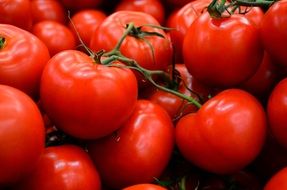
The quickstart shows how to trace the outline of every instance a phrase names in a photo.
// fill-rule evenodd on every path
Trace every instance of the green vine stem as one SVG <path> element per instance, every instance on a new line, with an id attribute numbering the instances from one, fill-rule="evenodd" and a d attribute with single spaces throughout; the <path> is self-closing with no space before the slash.
<path id="1" fill-rule="evenodd" d="M 5 38 L 4 37 L 0 37 L 0 48 L 1 50 L 4 46 L 5 42 Z"/>
<path id="2" fill-rule="evenodd" d="M 146 79 L 157 88 L 160 90 L 173 94 L 181 98 L 186 100 L 194 105 L 198 108 L 202 107 L 201 106 L 201 105 L 198 101 L 191 97 L 183 94 L 175 90 L 167 88 L 167 87 L 160 85 L 153 80 L 153 76 L 157 75 L 158 76 L 162 77 L 168 84 L 173 83 L 173 82 L 169 74 L 164 71 L 160 70 L 149 70 L 142 67 L 138 64 L 135 60 L 128 58 L 121 54 L 120 50 L 119 50 L 125 38 L 129 35 L 131 31 L 135 28 L 133 23 L 129 23 L 131 24 L 128 24 L 126 29 L 124 33 L 116 45 L 114 49 L 108 52 L 103 54 L 104 59 L 100 60 L 103 65 L 112 66 L 116 66 L 121 67 L 122 65 L 117 64 L 113 64 L 114 61 L 119 61 L 126 64 L 126 67 L 136 70 L 142 74 L 145 78 Z"/>
<path id="3" fill-rule="evenodd" d="M 227 17 L 222 15 L 226 12 L 230 15 L 234 13 L 236 11 L 234 10 L 238 8 L 241 6 L 251 7 L 255 7 L 255 6 L 267 8 L 271 6 L 274 2 L 279 1 L 277 0 L 231 0 L 231 2 L 227 2 L 226 0 L 212 0 L 212 1 L 207 8 L 208 13 L 209 13 L 212 18 L 218 18 Z M 232 11 L 228 11 L 230 7 Z"/>

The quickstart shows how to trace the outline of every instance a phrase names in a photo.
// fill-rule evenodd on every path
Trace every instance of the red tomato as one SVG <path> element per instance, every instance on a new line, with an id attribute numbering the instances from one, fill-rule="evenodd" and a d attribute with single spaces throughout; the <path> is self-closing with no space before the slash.
<path id="1" fill-rule="evenodd" d="M 0 45 L 0 83 L 15 87 L 23 91 L 29 95 L 34 98 L 38 96 L 40 78 L 42 73 L 43 69 L 50 57 L 48 50 L 44 43 L 30 33 L 19 28 L 11 25 L 4 24 L 0 24 L 0 40 L 4 43 Z"/>
<path id="2" fill-rule="evenodd" d="M 203 12 L 209 4 L 211 0 L 195 0 L 197 1 L 192 1 L 187 4 L 178 10 L 175 11 L 168 17 L 167 22 L 167 26 L 174 29 L 170 31 L 170 34 L 171 40 L 173 44 L 176 58 L 176 61 L 181 62 L 183 61 L 182 51 L 183 41 L 188 29 L 191 24 L 199 15 L 203 13 Z"/>
<path id="3" fill-rule="evenodd" d="M 60 0 L 66 9 L 70 10 L 75 11 L 75 12 L 80 10 L 83 9 L 91 8 L 95 8 L 101 4 L 103 0 Z"/>
<path id="4" fill-rule="evenodd" d="M 278 70 L 279 69 L 271 59 L 268 53 L 264 51 L 264 56 L 262 62 L 254 75 L 246 81 L 241 84 L 240 83 L 240 88 L 242 88 L 248 91 L 254 95 L 259 98 L 264 98 L 264 99 L 268 97 L 272 89 L 276 83 L 279 77 Z"/>
<path id="5" fill-rule="evenodd" d="M 79 51 L 73 50 L 67 50 L 59 53 L 52 57 L 45 68 L 43 72 L 40 88 L 40 93 L 41 103 L 45 111 L 54 124 L 65 132 L 76 137 L 88 139 L 102 137 L 111 133 L 120 127 L 132 113 L 136 103 L 137 97 L 137 81 L 132 71 L 125 68 L 109 67 L 95 63 L 89 56 Z"/>
<path id="6" fill-rule="evenodd" d="M 272 177 L 271 178 L 264 187 L 264 190 L 283 190 L 287 189 L 287 167 L 285 167 L 283 168 Z"/>
<path id="7" fill-rule="evenodd" d="M 239 84 L 246 80 L 254 74 L 260 65 L 263 55 L 263 50 L 259 36 L 259 32 L 255 25 L 243 15 L 235 14 L 227 18 L 215 19 L 211 18 L 207 11 L 197 18 L 191 25 L 184 40 L 183 49 L 184 62 L 191 75 L 204 84 L 219 87 L 231 87 Z"/>
<path id="8" fill-rule="evenodd" d="M 1 11 L 0 18 L 0 23 L 3 24 L 10 24 L 21 28 L 26 30 L 30 30 L 32 25 L 31 5 L 31 4 L 30 0 L 16 0 L 18 1 L 12 0 L 0 0 L 0 13 Z"/>
<path id="9" fill-rule="evenodd" d="M 286 46 L 287 36 L 287 19 L 286 15 L 287 7 L 287 0 L 280 0 L 272 5 L 266 12 L 262 21 L 261 28 L 260 28 L 262 40 L 264 45 L 264 47 L 269 54 L 273 57 L 281 64 L 285 67 L 287 67 L 287 50 Z"/>
<path id="10" fill-rule="evenodd" d="M 51 147 L 46 148 L 44 153 L 39 162 L 37 166 L 31 175 L 26 178 L 18 185 L 17 190 L 58 190 L 101 190 L 101 185 L 100 178 L 96 168 L 87 153 L 79 147 L 72 145 L 63 145 L 59 146 Z"/>
<path id="11" fill-rule="evenodd" d="M 123 126 L 112 135 L 95 141 L 88 145 L 88 151 L 93 160 L 96 165 L 104 183 L 108 186 L 117 189 L 141 183 L 151 183 L 155 178 L 159 177 L 167 165 L 173 150 L 174 140 L 174 130 L 172 122 L 165 110 L 159 106 L 147 100 L 139 100 L 133 113 Z"/>
<path id="12" fill-rule="evenodd" d="M 103 21 L 106 17 L 105 13 L 99 10 L 87 9 L 83 10 L 82 10 L 74 14 L 71 19 L 69 26 L 72 32 L 74 32 L 75 36 L 77 36 L 75 30 L 76 29 L 86 46 L 89 46 L 90 40 L 91 42 L 91 37 L 94 31 L 98 26 L 99 24 L 103 22 Z M 74 26 L 71 23 L 71 21 L 74 25 Z"/>
<path id="13" fill-rule="evenodd" d="M 283 146 L 287 148 L 287 129 L 286 125 L 287 119 L 286 115 L 287 111 L 287 104 L 286 100 L 287 96 L 287 78 L 285 78 L 280 81 L 275 87 L 272 91 L 269 97 L 268 101 L 267 110 L 270 127 L 271 131 L 274 136 Z"/>
<path id="14" fill-rule="evenodd" d="M 138 185 L 134 185 L 129 187 L 124 188 L 123 190 L 167 190 L 167 189 L 161 186 L 156 185 L 152 184 L 136 184 Z"/>
<path id="15" fill-rule="evenodd" d="M 44 129 L 44 125 L 41 114 L 37 106 L 31 98 L 21 91 L 12 87 L 4 85 L 0 85 L 0 150 L 1 154 L 0 159 L 0 185 L 13 183 L 19 180 L 31 172 L 34 168 L 44 150 L 45 135 Z"/>
<path id="16" fill-rule="evenodd" d="M 123 0 L 119 2 L 119 3 L 116 7 L 115 11 L 121 11 L 125 10 L 134 11 L 144 12 L 151 15 L 152 16 L 160 23 L 163 24 L 164 20 L 165 12 L 165 10 L 163 6 L 160 1 L 161 0 Z"/>
<path id="17" fill-rule="evenodd" d="M 96 30 L 93 35 L 91 41 L 90 45 L 91 49 L 96 52 L 102 49 L 108 51 L 113 49 L 123 34 L 125 30 L 126 25 L 133 22 L 136 27 L 143 26 L 141 31 L 155 32 L 160 33 L 164 38 L 156 36 L 145 37 L 149 44 L 144 40 L 131 36 L 127 36 L 122 45 L 120 49 L 121 53 L 127 57 L 136 60 L 138 64 L 147 69 L 156 70 L 154 69 L 165 70 L 172 60 L 172 48 L 171 43 L 168 37 L 164 31 L 160 29 L 143 25 L 147 24 L 158 25 L 159 27 L 159 23 L 152 16 L 145 13 L 140 12 L 128 11 L 118 11 L 108 16 Z M 153 48 L 153 52 L 150 46 L 150 44 Z"/>
<path id="18" fill-rule="evenodd" d="M 264 110 L 261 104 L 252 96 L 247 92 L 237 89 L 229 89 L 221 92 L 209 100 L 201 107 L 197 113 L 192 113 L 185 116 L 180 119 L 176 127 L 176 143 L 178 146 L 180 151 L 185 158 L 201 168 L 210 172 L 222 174 L 226 174 L 238 171 L 242 169 L 254 160 L 262 148 L 265 139 L 266 127 L 266 118 Z"/>
<path id="19" fill-rule="evenodd" d="M 37 23 L 33 26 L 32 33 L 45 43 L 49 50 L 51 56 L 52 56 L 64 50 L 71 50 L 76 48 L 76 41 L 75 37 L 70 29 L 66 26 L 58 22 L 50 20 L 46 20 Z"/>
<path id="20" fill-rule="evenodd" d="M 56 21 L 60 23 L 65 24 L 68 13 L 63 6 L 58 0 L 31 0 L 31 9 L 32 13 L 33 23 L 35 23 L 46 20 L 51 20 Z"/>

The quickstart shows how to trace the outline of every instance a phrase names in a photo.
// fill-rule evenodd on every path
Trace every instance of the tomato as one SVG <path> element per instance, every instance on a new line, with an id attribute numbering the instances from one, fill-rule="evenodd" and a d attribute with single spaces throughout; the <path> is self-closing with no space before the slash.
<path id="1" fill-rule="evenodd" d="M 287 79 L 285 78 L 278 83 L 276 85 L 269 96 L 267 108 L 268 117 L 271 131 L 275 138 L 285 147 L 287 147 L 287 138 L 286 140 L 287 134 L 287 129 L 286 124 L 287 120 L 286 116 L 287 110 L 287 104 L 286 100 L 287 94 Z"/>
<path id="2" fill-rule="evenodd" d="M 176 58 L 176 61 L 181 62 L 183 61 L 182 51 L 183 41 L 188 29 L 191 24 L 199 15 L 203 13 L 203 12 L 209 4 L 211 0 L 195 0 L 197 1 L 192 1 L 187 4 L 178 10 L 173 11 L 169 17 L 167 19 L 167 26 L 173 29 L 170 32 L 171 40 L 173 44 Z"/>
<path id="3" fill-rule="evenodd" d="M 103 22 L 103 21 L 106 17 L 106 15 L 104 12 L 97 10 L 90 9 L 87 9 L 79 11 L 72 16 L 71 21 L 69 25 L 69 29 L 70 28 L 73 33 L 74 31 L 75 36 L 77 36 L 75 31 L 76 29 L 81 38 L 86 46 L 89 46 L 90 41 L 94 30 L 98 27 L 99 24 Z M 72 24 L 73 22 L 73 26 Z"/>
<path id="4" fill-rule="evenodd" d="M 233 87 L 245 81 L 255 73 L 259 66 L 263 57 L 263 48 L 262 48 L 258 30 L 254 24 L 243 15 L 235 14 L 227 18 L 215 19 L 211 18 L 208 12 L 206 12 L 199 16 L 190 26 L 183 43 L 183 52 L 184 62 L 191 75 L 204 84 L 222 88 Z"/>
<path id="5" fill-rule="evenodd" d="M 95 63 L 88 55 L 76 50 L 65 50 L 52 57 L 46 66 L 43 72 L 40 88 L 40 93 L 41 103 L 45 112 L 54 124 L 65 132 L 71 135 L 79 138 L 90 139 L 102 137 L 111 133 L 120 127 L 132 113 L 135 107 L 137 98 L 137 81 L 132 71 L 125 68 L 109 67 Z"/>
<path id="6" fill-rule="evenodd" d="M 49 50 L 51 56 L 55 55 L 55 54 L 61 52 L 59 51 L 75 49 L 76 47 L 76 41 L 75 37 L 70 29 L 66 26 L 58 22 L 50 20 L 46 20 L 37 23 L 33 26 L 32 33 L 45 43 Z"/>
<path id="7" fill-rule="evenodd" d="M 35 23 L 46 20 L 51 20 L 56 21 L 65 25 L 68 14 L 62 4 L 57 0 L 45 0 L 47 1 L 39 0 L 31 0 L 31 7 L 33 23 L 35 24 Z"/>
<path id="8" fill-rule="evenodd" d="M 101 183 L 99 175 L 97 170 L 92 161 L 86 152 L 81 148 L 77 146 L 73 145 L 61 145 L 55 146 L 47 147 L 44 152 L 37 166 L 31 175 L 24 179 L 21 183 L 17 184 L 17 190 L 52 190 L 83 190 L 81 189 L 90 190 L 101 190 Z"/>
<path id="9" fill-rule="evenodd" d="M 45 140 L 44 131 L 44 125 L 41 114 L 35 102 L 27 95 L 18 89 L 4 85 L 0 85 L 0 132 L 0 185 L 8 185 L 14 183 L 30 173 L 34 168 L 44 150 L 44 144 Z"/>
<path id="10" fill-rule="evenodd" d="M 287 168 L 285 167 L 283 168 L 273 176 L 271 178 L 264 187 L 264 190 L 283 190 L 287 188 Z"/>
<path id="11" fill-rule="evenodd" d="M 134 185 L 129 187 L 124 188 L 123 190 L 167 190 L 167 189 L 161 186 L 153 184 L 136 184 L 138 185 Z"/>
<path id="12" fill-rule="evenodd" d="M 282 65 L 287 68 L 287 51 L 286 47 L 287 35 L 287 19 L 286 15 L 287 7 L 287 0 L 282 0 L 275 3 L 269 8 L 265 14 L 260 27 L 262 41 L 264 45 L 265 50 L 273 57 Z"/>
<path id="13" fill-rule="evenodd" d="M 144 12 L 151 15 L 152 16 L 160 23 L 163 24 L 165 15 L 165 10 L 160 0 L 122 0 L 117 5 L 115 9 L 115 11 L 121 11 L 126 10 L 135 11 Z"/>
<path id="14" fill-rule="evenodd" d="M 278 71 L 279 73 L 279 69 L 272 59 L 271 58 L 267 52 L 264 52 L 264 56 L 262 62 L 254 75 L 246 81 L 241 84 L 240 83 L 240 88 L 244 88 L 243 89 L 248 91 L 257 97 L 261 99 L 267 99 L 272 89 L 278 80 L 279 76 Z"/>
<path id="15" fill-rule="evenodd" d="M 147 69 L 155 70 L 157 69 L 161 70 L 165 70 L 172 60 L 172 48 L 171 43 L 168 37 L 164 31 L 160 29 L 148 26 L 143 26 L 144 25 L 148 24 L 155 25 L 159 26 L 159 23 L 151 15 L 144 13 L 140 12 L 128 11 L 118 11 L 108 16 L 96 30 L 93 34 L 90 44 L 91 49 L 96 52 L 102 50 L 109 51 L 113 49 L 125 31 L 126 25 L 133 22 L 136 28 L 142 26 L 142 32 L 143 31 L 160 33 L 164 37 L 152 36 L 145 37 L 146 40 L 140 39 L 136 37 L 131 36 L 127 36 L 122 45 L 120 49 L 121 53 L 125 56 L 132 59 L 136 60 L 138 64 Z"/>
<path id="16" fill-rule="evenodd" d="M 243 90 L 235 89 L 229 89 L 220 92 L 215 96 L 207 101 L 199 110 L 197 113 L 192 113 L 185 116 L 180 119 L 176 126 L 176 143 L 180 151 L 185 158 L 204 170 L 214 173 L 221 174 L 227 174 L 241 170 L 254 160 L 259 153 L 263 145 L 265 138 L 267 122 L 263 106 L 251 95 Z"/>
<path id="17" fill-rule="evenodd" d="M 102 0 L 60 0 L 60 1 L 64 6 L 66 9 L 76 12 L 83 9 L 91 8 L 95 8 L 99 6 L 102 2 Z"/>
<path id="18" fill-rule="evenodd" d="M 45 44 L 36 37 L 30 33 L 19 28 L 11 25 L 4 24 L 0 24 L 0 40 L 4 43 L 0 45 L 0 84 L 5 84 L 19 89 L 23 91 L 35 99 L 39 93 L 39 83 L 40 79 L 43 69 L 47 62 L 50 58 L 49 52 Z"/>
<path id="19" fill-rule="evenodd" d="M 1 11 L 0 18 L 0 23 L 3 24 L 10 24 L 21 28 L 25 30 L 30 30 L 32 25 L 31 5 L 31 4 L 30 0 L 16 0 L 18 1 L 12 0 L 0 0 L 0 13 Z"/>
<path id="20" fill-rule="evenodd" d="M 172 122 L 166 111 L 159 106 L 147 100 L 138 100 L 135 110 L 129 119 L 113 134 L 104 138 L 91 142 L 88 146 L 88 151 L 98 169 L 103 181 L 107 186 L 117 189 L 140 183 L 149 183 L 159 177 L 169 162 L 171 154 L 173 150 L 174 140 L 174 130 Z"/>

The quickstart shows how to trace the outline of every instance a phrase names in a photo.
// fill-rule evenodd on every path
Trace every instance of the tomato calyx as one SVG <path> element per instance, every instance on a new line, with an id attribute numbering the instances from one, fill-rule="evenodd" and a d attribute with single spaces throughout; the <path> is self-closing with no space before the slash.
<path id="1" fill-rule="evenodd" d="M 6 41 L 4 37 L 0 37 L 0 49 L 3 49 L 5 44 L 5 40 Z"/>
<path id="2" fill-rule="evenodd" d="M 279 1 L 277 0 L 232 0 L 229 2 L 225 0 L 213 0 L 209 5 L 207 8 L 208 13 L 209 13 L 212 18 L 219 18 L 228 17 L 232 15 L 238 9 L 240 14 L 244 14 L 248 11 L 243 11 L 243 13 L 240 9 L 240 6 L 252 7 L 256 6 L 266 8 L 270 7 L 274 2 Z"/>

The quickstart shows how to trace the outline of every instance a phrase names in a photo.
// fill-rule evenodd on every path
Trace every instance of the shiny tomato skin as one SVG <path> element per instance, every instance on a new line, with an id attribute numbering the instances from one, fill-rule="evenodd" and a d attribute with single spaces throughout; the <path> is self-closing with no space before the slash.
<path id="1" fill-rule="evenodd" d="M 68 17 L 68 13 L 63 6 L 58 0 L 35 0 L 31 0 L 31 7 L 33 23 L 34 24 L 41 21 L 48 20 L 52 20 L 60 23 L 65 24 Z"/>
<path id="2" fill-rule="evenodd" d="M 59 53 L 52 57 L 45 68 L 43 72 L 40 88 L 40 94 L 41 102 L 46 113 L 55 125 L 70 135 L 80 138 L 90 139 L 102 137 L 111 133 L 120 127 L 131 114 L 136 104 L 137 96 L 137 81 L 132 71 L 125 68 L 109 67 L 95 63 L 88 55 L 76 50 L 67 50 Z"/>
<path id="3" fill-rule="evenodd" d="M 159 106 L 147 100 L 138 100 L 135 110 L 131 116 L 124 125 L 112 135 L 95 141 L 88 145 L 88 151 L 98 169 L 104 183 L 108 186 L 117 189 L 141 183 L 148 183 L 153 182 L 154 178 L 158 178 L 168 164 L 174 145 L 174 130 L 172 122 L 166 111 Z M 122 175 L 114 175 L 119 172 Z"/>
<path id="4" fill-rule="evenodd" d="M 239 85 L 241 86 L 239 87 L 251 93 L 260 99 L 267 99 L 272 89 L 278 80 L 279 78 L 279 68 L 270 57 L 270 56 L 265 50 L 262 62 L 259 67 L 255 74 L 246 81 Z"/>
<path id="5" fill-rule="evenodd" d="M 277 141 L 285 147 L 287 147 L 287 129 L 286 124 L 287 120 L 286 116 L 287 110 L 287 104 L 286 100 L 287 96 L 287 79 L 285 78 L 278 83 L 276 85 L 273 89 L 268 99 L 267 109 L 268 117 L 270 128 L 274 137 L 275 137 Z"/>
<path id="6" fill-rule="evenodd" d="M 33 25 L 32 33 L 45 43 L 49 50 L 51 56 L 52 56 L 64 50 L 71 50 L 76 48 L 76 41 L 75 37 L 70 29 L 66 26 L 58 22 L 50 20 L 44 20 Z"/>
<path id="7" fill-rule="evenodd" d="M 124 190 L 167 190 L 167 189 L 161 186 L 153 184 L 139 184 L 131 186 L 130 186 L 123 189 Z"/>
<path id="8" fill-rule="evenodd" d="M 176 58 L 176 61 L 181 62 L 183 61 L 182 50 L 182 49 L 184 38 L 187 32 L 189 27 L 194 20 L 201 14 L 203 13 L 203 12 L 209 4 L 211 0 L 195 0 L 197 1 L 192 1 L 188 3 L 184 6 L 177 10 L 173 11 L 167 19 L 167 27 L 171 28 L 173 29 L 169 32 L 170 34 L 171 40 L 173 44 Z"/>
<path id="9" fill-rule="evenodd" d="M 275 59 L 282 65 L 286 68 L 287 66 L 287 51 L 286 47 L 287 35 L 287 19 L 285 15 L 286 15 L 287 7 L 287 0 L 283 0 L 275 3 L 267 10 L 262 21 L 260 29 L 262 41 L 265 49 L 270 55 L 272 57 Z"/>
<path id="10" fill-rule="evenodd" d="M 26 30 L 30 31 L 32 26 L 31 4 L 30 0 L 16 0 L 18 1 L 12 0 L 1 0 L 0 3 L 0 13 L 1 11 L 0 18 L 0 23 L 3 24 L 10 24 Z"/>
<path id="11" fill-rule="evenodd" d="M 40 112 L 36 104 L 28 95 L 17 89 L 6 85 L 0 85 L 0 135 L 0 181 L 0 185 L 10 185 L 21 179 L 30 173 L 34 168 L 44 150 L 45 135 L 44 128 L 44 123 Z"/>
<path id="12" fill-rule="evenodd" d="M 135 11 L 144 12 L 151 15 L 152 16 L 160 23 L 163 24 L 164 22 L 165 14 L 165 10 L 160 0 L 121 0 L 117 6 L 116 5 L 115 11 L 121 11 L 126 10 Z"/>
<path id="13" fill-rule="evenodd" d="M 86 152 L 81 148 L 75 145 L 60 145 L 56 146 L 47 147 L 44 152 L 37 166 L 31 175 L 26 177 L 18 186 L 20 186 L 15 189 L 22 190 L 52 190 L 83 190 L 81 189 L 90 190 L 101 190 L 101 184 L 100 177 L 95 166 L 90 158 Z"/>
<path id="14" fill-rule="evenodd" d="M 201 82 L 207 85 L 224 88 L 229 87 L 233 87 L 245 81 L 255 73 L 261 62 L 263 55 L 263 48 L 260 41 L 259 32 L 255 25 L 243 15 L 235 14 L 227 18 L 214 19 L 206 12 L 199 16 L 191 25 L 184 40 L 183 47 L 183 52 L 184 62 L 190 73 Z"/>
<path id="15" fill-rule="evenodd" d="M 285 167 L 283 168 L 271 177 L 265 185 L 264 188 L 264 190 L 285 190 L 287 187 L 287 168 Z"/>
<path id="16" fill-rule="evenodd" d="M 189 114 L 181 118 L 177 124 L 176 129 L 176 143 L 183 156 L 194 164 L 203 169 L 213 173 L 224 174 L 232 173 L 242 169 L 254 160 L 259 153 L 264 142 L 265 138 L 267 122 L 265 113 L 261 104 L 251 95 L 243 90 L 235 89 L 229 89 L 221 92 L 209 100 L 200 108 L 198 112 Z"/>
<path id="17" fill-rule="evenodd" d="M 30 33 L 19 28 L 11 25 L 4 24 L 0 24 L 0 37 L 6 38 L 3 46 L 0 50 L 0 84 L 3 84 L 15 87 L 23 91 L 35 99 L 39 93 L 39 88 L 40 78 L 44 67 L 50 58 L 49 52 L 47 48 L 43 42 L 36 37 Z"/>
<path id="18" fill-rule="evenodd" d="M 77 12 L 72 16 L 71 21 L 69 24 L 69 27 L 72 32 L 77 36 L 75 30 L 76 29 L 86 46 L 90 46 L 89 45 L 91 38 L 92 35 L 94 31 L 98 26 L 106 18 L 106 14 L 103 12 L 99 10 L 89 9 L 84 9 L 86 10 L 81 10 Z"/>
<path id="19" fill-rule="evenodd" d="M 154 56 L 150 47 L 148 43 L 141 39 L 129 36 L 125 39 L 120 49 L 121 53 L 127 57 L 136 60 L 138 64 L 147 69 L 155 70 L 157 69 L 161 70 L 165 70 L 172 60 L 172 48 L 171 43 L 167 35 L 163 30 L 146 26 L 142 27 L 143 31 L 153 32 L 157 32 L 163 35 L 164 38 L 156 36 L 152 36 L 146 37 L 150 44 L 153 48 Z M 159 25 L 155 18 L 146 13 L 131 11 L 118 11 L 108 16 L 96 30 L 93 34 L 90 44 L 91 49 L 96 52 L 102 49 L 108 51 L 113 49 L 123 34 L 125 30 L 126 25 L 133 22 L 136 27 L 148 24 L 160 26 Z"/>

